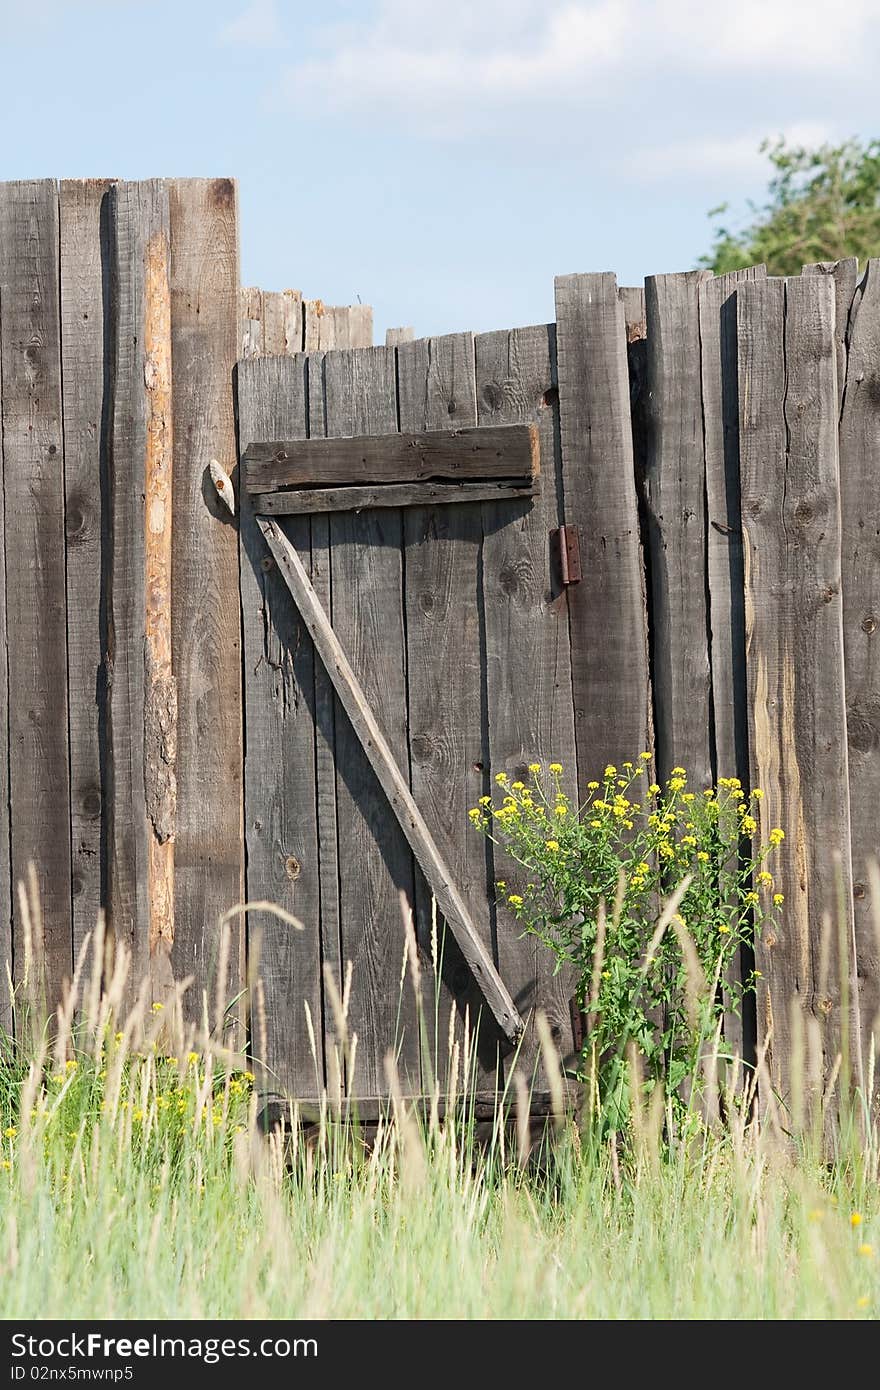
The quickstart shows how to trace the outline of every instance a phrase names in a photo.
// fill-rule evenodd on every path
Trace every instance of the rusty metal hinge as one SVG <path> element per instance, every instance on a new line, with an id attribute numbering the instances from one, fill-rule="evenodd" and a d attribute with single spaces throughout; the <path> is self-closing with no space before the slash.
<path id="1" fill-rule="evenodd" d="M 582 577 L 578 527 L 573 525 L 564 525 L 551 532 L 551 541 L 555 548 L 561 583 L 566 586 L 579 582 Z"/>

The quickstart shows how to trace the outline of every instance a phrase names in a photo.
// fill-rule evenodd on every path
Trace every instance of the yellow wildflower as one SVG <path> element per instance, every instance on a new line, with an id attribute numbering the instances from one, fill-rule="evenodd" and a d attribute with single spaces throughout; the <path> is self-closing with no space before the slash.
<path id="1" fill-rule="evenodd" d="M 562 765 L 557 762 L 549 764 L 549 770 L 551 774 L 558 775 L 562 773 L 563 769 Z"/>
<path id="2" fill-rule="evenodd" d="M 653 783 L 649 785 L 648 790 L 648 795 L 659 795 L 661 788 L 657 783 Z"/>
<path id="3" fill-rule="evenodd" d="M 597 829 L 601 828 L 602 822 L 597 819 L 592 819 L 590 823 L 591 828 Z"/>
<path id="4" fill-rule="evenodd" d="M 565 817 L 567 814 L 567 807 L 561 804 L 557 804 L 555 808 L 554 813 L 557 817 Z"/>
<path id="5" fill-rule="evenodd" d="M 516 791 L 519 790 L 524 790 L 524 783 L 521 781 L 516 781 L 512 783 L 512 790 Z"/>
<path id="6" fill-rule="evenodd" d="M 588 789 L 595 790 L 599 788 L 599 783 L 593 780 L 588 782 Z"/>
<path id="7" fill-rule="evenodd" d="M 640 755 L 641 758 L 646 761 L 651 761 L 652 754 L 648 751 L 643 751 Z"/>
<path id="8" fill-rule="evenodd" d="M 863 1243 L 858 1248 L 858 1253 L 863 1256 L 868 1257 L 873 1257 L 873 1247 L 867 1243 Z"/>
<path id="9" fill-rule="evenodd" d="M 491 804 L 491 798 L 489 795 L 485 795 L 479 798 L 479 805 L 484 807 Z"/>
<path id="10" fill-rule="evenodd" d="M 682 790 L 686 784 L 685 780 L 678 776 L 671 778 L 668 783 L 668 786 L 671 791 L 676 792 Z"/>
<path id="11" fill-rule="evenodd" d="M 164 1006 L 162 1002 L 154 1001 L 151 1006 L 153 1012 L 157 1013 L 163 1010 Z"/>
<path id="12" fill-rule="evenodd" d="M 764 886 L 772 886 L 773 882 L 773 877 L 768 871 L 762 870 L 757 876 L 757 882 Z"/>
<path id="13" fill-rule="evenodd" d="M 502 880 L 497 880 L 496 886 L 500 889 L 505 889 L 507 886 L 506 881 Z"/>
<path id="14" fill-rule="evenodd" d="M 707 863 L 709 860 L 709 855 L 706 851 L 698 851 L 697 856 L 698 861 L 702 863 Z"/>
<path id="15" fill-rule="evenodd" d="M 781 828 L 777 827 L 771 829 L 769 836 L 769 843 L 775 847 L 780 845 L 785 838 L 785 833 Z"/>
<path id="16" fill-rule="evenodd" d="M 682 766 L 677 766 L 672 769 L 671 776 L 686 776 L 686 771 Z"/>
<path id="17" fill-rule="evenodd" d="M 864 1309 L 870 1306 L 870 1298 L 866 1295 L 858 1297 L 856 1304 L 857 1308 Z"/>
<path id="18" fill-rule="evenodd" d="M 521 895 L 517 894 L 511 894 L 508 898 L 508 903 L 514 907 L 519 907 L 523 905 L 523 899 Z"/>
<path id="19" fill-rule="evenodd" d="M 558 841 L 551 839 L 545 842 L 546 848 L 552 852 L 558 852 L 560 847 Z"/>
<path id="20" fill-rule="evenodd" d="M 761 788 L 754 788 L 751 794 L 754 799 L 759 800 L 763 799 L 764 793 Z"/>
<path id="21" fill-rule="evenodd" d="M 4 1134 L 6 1138 L 12 1139 L 16 1137 L 18 1132 L 17 1127 L 13 1125 L 11 1125 L 4 1130 Z"/>
<path id="22" fill-rule="evenodd" d="M 194 1051 L 189 1051 L 187 1060 L 189 1064 L 194 1065 L 198 1063 L 200 1059 L 199 1054 Z"/>
<path id="23" fill-rule="evenodd" d="M 504 772 L 500 772 L 496 774 L 495 781 L 498 785 L 505 785 L 508 781 L 508 775 Z"/>
<path id="24" fill-rule="evenodd" d="M 533 774 L 538 774 L 541 770 L 541 763 L 531 763 L 528 767 L 528 771 Z"/>
<path id="25" fill-rule="evenodd" d="M 744 898 L 745 904 L 754 905 L 758 903 L 758 894 L 751 890 L 750 892 L 746 893 Z"/>
<path id="26" fill-rule="evenodd" d="M 779 907 L 784 903 L 784 894 L 780 893 L 776 893 L 773 897 L 773 905 Z"/>
<path id="27" fill-rule="evenodd" d="M 69 1072 L 76 1070 L 78 1065 L 77 1061 L 74 1059 L 69 1059 L 66 1063 L 66 1070 Z"/>
<path id="28" fill-rule="evenodd" d="M 853 1229 L 859 1227 L 862 1223 L 862 1218 L 861 1214 L 857 1212 L 853 1212 L 850 1217 L 850 1224 Z"/>

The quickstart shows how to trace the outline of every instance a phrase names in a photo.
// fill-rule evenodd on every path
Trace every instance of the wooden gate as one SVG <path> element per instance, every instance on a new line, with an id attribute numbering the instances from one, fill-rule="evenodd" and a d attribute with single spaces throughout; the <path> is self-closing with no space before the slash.
<path id="1" fill-rule="evenodd" d="M 332 682 L 284 577 L 284 536 L 299 559 L 311 606 L 340 645 L 479 939 L 505 990 L 527 1025 L 518 1052 L 527 1081 L 542 1071 L 532 1015 L 540 1005 L 563 1057 L 574 1045 L 571 984 L 533 939 L 525 938 L 504 903 L 518 883 L 517 868 L 469 826 L 467 813 L 501 770 L 516 780 L 532 762 L 562 762 L 570 793 L 577 794 L 577 737 L 595 733 L 582 703 L 589 682 L 572 669 L 570 624 L 583 623 L 590 604 L 571 605 L 553 535 L 590 492 L 593 462 L 574 450 L 566 513 L 562 441 L 590 431 L 560 404 L 556 324 L 481 335 L 461 334 L 385 347 L 246 361 L 238 365 L 239 437 L 244 460 L 241 501 L 246 730 L 245 778 L 248 898 L 277 901 L 301 918 L 302 932 L 270 917 L 260 918 L 259 966 L 270 1024 L 267 1059 L 279 1090 L 307 1098 L 331 1080 L 340 1043 L 336 1001 L 351 962 L 347 1028 L 358 1038 L 347 1081 L 361 1098 L 386 1092 L 385 1056 L 394 1048 L 404 1086 L 420 1090 L 437 1074 L 445 1085 L 453 1036 L 461 1084 L 466 1016 L 478 1040 L 469 1065 L 478 1090 L 494 1090 L 515 1028 L 508 1028 L 454 921 L 436 918 L 436 880 L 429 883 Z M 622 494 L 617 533 L 609 537 L 617 563 L 616 632 L 594 630 L 594 648 L 619 641 L 619 629 L 635 625 L 637 652 L 646 648 L 631 444 L 627 463 L 591 499 L 602 522 L 601 492 Z M 616 392 L 630 442 L 623 312 L 612 277 L 574 277 L 573 312 L 586 305 L 593 332 L 608 332 L 594 389 Z M 452 430 L 466 447 L 503 438 L 494 478 L 462 481 L 458 463 L 437 468 L 439 432 Z M 595 747 L 591 758 L 626 757 L 648 745 L 648 673 L 632 672 L 632 646 L 627 653 L 638 729 L 618 723 L 614 743 Z M 420 1025 L 405 947 L 400 894 L 414 911 L 424 1015 Z M 532 425 L 540 450 L 540 477 L 534 488 L 522 474 L 522 429 L 500 437 L 494 426 Z M 572 371 L 570 393 L 582 414 L 590 393 Z M 342 448 L 297 449 L 294 441 L 351 440 Z M 588 679 L 611 678 L 607 653 Z M 433 453 L 402 437 L 427 433 Z M 580 332 L 571 341 L 583 353 L 592 334 Z M 581 529 L 584 560 L 589 563 L 591 540 Z"/>

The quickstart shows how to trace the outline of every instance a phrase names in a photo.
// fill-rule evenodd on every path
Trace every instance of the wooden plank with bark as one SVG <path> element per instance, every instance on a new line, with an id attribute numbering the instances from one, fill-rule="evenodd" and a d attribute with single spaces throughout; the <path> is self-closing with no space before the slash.
<path id="1" fill-rule="evenodd" d="M 645 588 L 634 472 L 624 311 L 613 274 L 563 276 L 556 279 L 557 344 L 563 509 L 565 523 L 579 527 L 583 581 L 568 588 L 579 786 L 582 800 L 586 795 L 586 785 L 608 762 L 618 765 L 652 746 L 651 704 Z"/>
<path id="2" fill-rule="evenodd" d="M 876 809 L 880 801 L 880 496 L 876 483 L 880 472 L 880 259 L 871 259 L 858 288 L 849 317 L 849 337 L 839 437 L 842 534 L 843 619 L 850 811 L 854 889 L 855 933 L 863 1055 L 868 1056 L 871 1037 L 880 1045 L 880 954 L 868 887 L 868 863 L 877 856 Z"/>
<path id="3" fill-rule="evenodd" d="M 482 511 L 477 496 L 468 506 L 439 510 L 425 494 L 431 485 L 420 483 L 412 489 L 423 501 L 404 513 L 407 672 L 412 791 L 489 954 L 493 949 L 488 885 L 491 879 L 490 844 L 469 825 L 468 811 L 488 789 L 488 735 L 482 702 L 485 682 L 479 600 L 482 560 Z M 397 352 L 398 391 L 401 428 L 408 431 L 454 429 L 477 424 L 473 335 L 464 333 L 399 345 Z M 453 999 L 460 1018 L 466 1014 L 475 1036 L 485 1005 L 451 932 L 445 932 L 442 918 L 437 926 L 446 988 L 437 1015 L 431 1071 L 444 1088 L 447 1082 L 449 1008 Z M 428 961 L 431 953 L 431 899 L 421 875 L 416 881 L 418 936 Z M 494 1073 L 498 1034 L 492 1023 L 479 1028 L 477 1053 L 479 1073 L 485 1078 Z"/>
<path id="4" fill-rule="evenodd" d="M 674 765 L 683 765 L 697 790 L 712 783 L 711 705 L 705 572 L 706 524 L 700 360 L 699 291 L 710 272 L 696 271 L 683 274 L 652 276 L 646 280 L 647 339 L 645 496 L 652 605 L 652 645 L 658 777 L 665 780 Z"/>
<path id="5" fill-rule="evenodd" d="M 103 740 L 105 715 L 104 616 L 102 609 L 102 579 L 106 546 L 101 500 L 107 485 L 107 417 L 110 404 L 105 387 L 105 355 L 109 350 L 107 280 L 109 264 L 109 210 L 107 196 L 112 180 L 63 180 L 60 187 L 60 268 L 66 549 L 68 681 L 71 799 L 71 868 L 73 952 L 76 959 L 86 934 L 94 931 L 103 901 L 106 869 L 103 827 Z"/>
<path id="6" fill-rule="evenodd" d="M 537 477 L 541 469 L 538 430 L 529 424 L 498 427 L 463 427 L 367 436 L 249 443 L 243 453 L 245 488 L 252 493 L 265 493 L 283 488 L 309 485 L 323 487 L 445 480 L 460 482 L 515 479 L 526 482 Z"/>
<path id="7" fill-rule="evenodd" d="M 131 993 L 149 976 L 152 999 L 163 1004 L 172 987 L 170 956 L 174 924 L 174 880 L 176 687 L 170 667 L 170 559 L 172 443 L 170 288 L 170 226 L 167 185 L 158 180 L 117 184 L 109 191 L 113 354 L 111 361 L 112 418 L 110 424 L 110 547 L 107 588 L 108 665 L 107 754 L 108 915 L 113 939 L 131 952 Z"/>
<path id="8" fill-rule="evenodd" d="M 262 978 L 268 1024 L 268 1056 L 264 1059 L 272 1086 L 299 1099 L 319 1094 L 323 1085 L 321 948 L 322 910 L 315 781 L 314 677 L 315 667 L 313 644 L 255 520 L 247 494 L 240 497 L 241 588 L 245 701 L 245 814 L 248 900 L 272 900 L 303 922 L 302 932 L 271 916 L 250 918 L 252 966 Z M 294 437 L 307 429 L 306 359 L 301 355 L 240 362 L 236 373 L 240 429 L 256 439 L 280 429 Z M 303 516 L 285 523 L 285 534 L 308 567 L 310 560 L 309 520 Z M 313 1058 L 305 1005 L 310 1011 L 318 1056 Z"/>
<path id="9" fill-rule="evenodd" d="M 487 425 L 521 422 L 537 424 L 544 463 L 541 496 L 528 502 L 483 505 L 483 583 L 489 759 L 491 777 L 505 771 L 511 781 L 530 779 L 529 764 L 559 761 L 565 767 L 565 785 L 570 795 L 577 796 L 575 738 L 568 608 L 550 559 L 549 533 L 561 520 L 560 462 L 556 446 L 559 424 L 554 328 L 545 325 L 475 337 L 478 422 Z M 498 892 L 494 927 L 499 970 L 527 1024 L 518 1060 L 527 1077 L 544 1074 L 533 1014 L 537 1003 L 546 1014 L 553 1038 L 563 1056 L 573 1049 L 572 1013 L 573 983 L 567 972 L 554 974 L 554 961 L 548 950 L 523 933 L 507 904 L 507 895 L 520 889 L 522 871 L 496 848 L 493 871 L 507 886 Z"/>
<path id="10" fill-rule="evenodd" d="M 241 646 L 239 617 L 238 544 L 235 522 L 211 484 L 209 465 L 215 459 L 230 476 L 235 471 L 236 453 L 232 376 L 237 354 L 240 303 L 237 192 L 234 180 L 222 178 L 170 180 L 172 341 L 174 368 L 174 526 L 173 659 L 179 685 L 177 760 L 178 787 L 175 914 L 173 962 L 176 977 L 192 977 L 191 1006 L 201 1018 L 203 996 L 214 999 L 218 959 L 217 920 L 243 897 Z M 237 996 L 244 980 L 244 934 L 235 920 L 225 997 Z"/>
<path id="11" fill-rule="evenodd" d="M 770 865 L 785 901 L 776 926 L 766 926 L 756 944 L 759 1037 L 769 1040 L 768 1062 L 773 1083 L 785 1099 L 790 1093 L 794 1049 L 792 1014 L 797 1009 L 820 1035 L 827 1079 L 842 1048 L 844 1056 L 843 1078 L 859 1074 L 852 952 L 853 920 L 841 582 L 841 525 L 838 456 L 834 285 L 819 276 L 748 282 L 737 289 L 739 421 L 751 779 L 765 793 L 759 803 L 761 840 L 777 825 L 787 838 Z M 823 914 L 833 925 L 824 941 Z"/>
<path id="12" fill-rule="evenodd" d="M 386 798 L 351 724 L 336 707 L 335 748 L 339 858 L 339 913 L 343 965 L 353 962 L 350 1026 L 360 1040 L 349 1084 L 357 1094 L 386 1090 L 384 1056 L 395 1048 L 403 1085 L 416 1091 L 420 1083 L 420 1050 L 416 1007 L 408 977 L 398 989 L 405 938 L 398 897 L 401 889 L 414 904 L 413 856 L 399 827 L 389 822 Z M 332 514 L 328 520 L 332 570 L 331 611 L 335 631 L 371 704 L 383 710 L 392 754 L 400 766 L 408 766 L 401 513 L 394 508 Z M 397 428 L 397 393 L 394 349 L 329 351 L 323 359 L 323 396 L 327 437 L 386 434 Z"/>
<path id="13" fill-rule="evenodd" d="M 34 860 L 42 908 L 44 938 L 42 946 L 49 1006 L 58 1002 L 64 978 L 70 975 L 72 956 L 64 483 L 60 333 L 58 191 L 54 180 L 0 184 L 0 356 L 6 540 L 6 650 L 8 665 L 9 836 L 12 885 L 27 878 L 28 862 Z M 22 924 L 16 902 L 14 909 L 14 953 L 17 974 L 23 967 Z M 3 887 L 2 920 L 7 921 L 9 886 Z"/>
<path id="14" fill-rule="evenodd" d="M 416 857 L 490 1008 L 506 1037 L 514 1043 L 522 1032 L 522 1022 L 460 895 L 450 871 L 413 798 L 407 778 L 403 775 L 386 737 L 322 606 L 318 601 L 300 557 L 274 520 L 262 517 L 257 521 L 275 560 L 296 601 L 350 723 L 413 853 Z"/>

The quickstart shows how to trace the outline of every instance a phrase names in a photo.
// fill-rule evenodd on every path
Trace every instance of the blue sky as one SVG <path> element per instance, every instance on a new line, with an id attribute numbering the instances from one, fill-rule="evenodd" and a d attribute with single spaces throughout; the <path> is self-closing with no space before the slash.
<path id="1" fill-rule="evenodd" d="M 616 270 L 621 283 L 640 283 L 645 274 L 689 268 L 710 241 L 707 209 L 727 197 L 738 207 L 765 187 L 767 166 L 756 150 L 763 136 L 783 132 L 806 141 L 880 133 L 877 93 L 880 52 L 880 0 L 850 0 L 830 11 L 825 0 L 737 0 L 723 12 L 693 0 L 241 0 L 0 0 L 0 88 L 4 118 L 0 178 L 59 176 L 235 175 L 240 183 L 243 282 L 274 289 L 290 286 L 339 304 L 361 299 L 375 306 L 378 341 L 387 325 L 412 323 L 418 334 L 503 327 L 553 318 L 552 276 L 576 270 Z"/>

